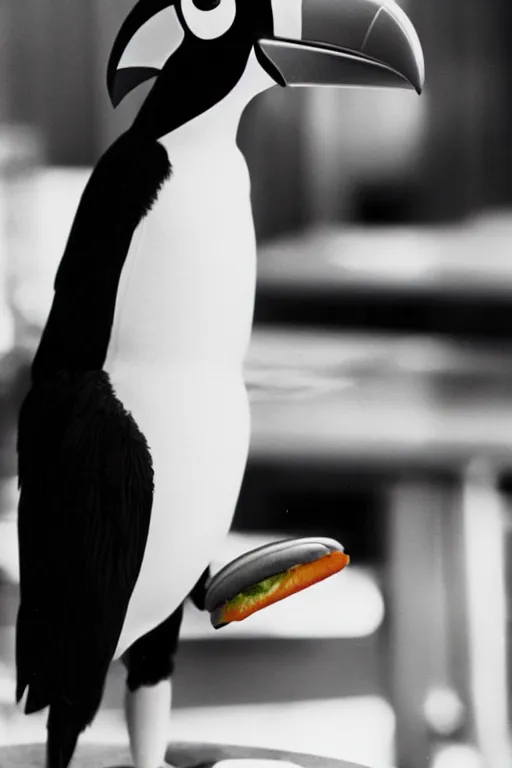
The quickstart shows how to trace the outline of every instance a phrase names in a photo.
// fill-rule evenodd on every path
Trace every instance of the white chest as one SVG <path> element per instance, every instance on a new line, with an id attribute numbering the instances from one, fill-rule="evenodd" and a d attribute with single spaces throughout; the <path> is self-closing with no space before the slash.
<path id="1" fill-rule="evenodd" d="M 149 215 L 136 231 L 121 276 L 109 349 L 105 365 L 118 398 L 133 416 L 147 440 L 153 460 L 155 488 L 149 533 L 142 566 L 130 603 L 116 654 L 120 654 L 135 640 L 165 619 L 181 603 L 210 561 L 229 529 L 246 463 L 249 438 L 249 413 L 241 368 L 250 337 L 255 289 L 255 241 L 251 210 L 249 177 L 244 159 L 233 142 L 225 152 L 168 152 L 174 171 Z"/>
<path id="2" fill-rule="evenodd" d="M 153 208 L 136 231 L 120 279 L 107 366 L 112 369 L 115 363 L 164 366 L 206 364 L 241 365 L 249 342 L 253 313 L 256 275 L 256 248 L 250 198 L 250 182 L 245 160 L 234 143 L 196 150 L 182 148 L 169 156 L 173 169 L 171 179 L 165 184 Z"/>
<path id="3" fill-rule="evenodd" d="M 119 399 L 132 414 L 147 440 L 153 460 L 155 488 L 150 526 L 142 567 L 131 600 L 116 654 L 122 653 L 133 641 L 160 623 L 180 604 L 215 555 L 230 526 L 246 464 L 250 434 L 250 416 L 243 377 L 243 363 L 250 338 L 256 281 L 256 247 L 251 207 L 249 175 L 244 158 L 235 144 L 236 128 L 248 96 L 236 87 L 222 104 L 161 139 L 173 168 L 172 177 L 162 190 L 152 210 L 135 233 L 120 279 L 111 339 L 105 365 Z M 253 56 L 248 64 L 255 69 L 253 95 L 264 87 Z"/>

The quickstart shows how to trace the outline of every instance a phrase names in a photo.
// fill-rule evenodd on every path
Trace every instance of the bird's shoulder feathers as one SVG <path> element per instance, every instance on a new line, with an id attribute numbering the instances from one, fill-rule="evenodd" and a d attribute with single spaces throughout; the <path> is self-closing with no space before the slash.
<path id="1" fill-rule="evenodd" d="M 129 250 L 134 231 L 150 210 L 166 180 L 170 177 L 171 169 L 166 149 L 159 143 L 129 131 L 115 142 L 99 160 L 83 192 L 62 259 L 55 280 L 55 292 L 47 323 L 33 365 L 33 375 L 39 380 L 60 370 L 88 371 L 102 369 L 109 343 L 120 276 Z"/>

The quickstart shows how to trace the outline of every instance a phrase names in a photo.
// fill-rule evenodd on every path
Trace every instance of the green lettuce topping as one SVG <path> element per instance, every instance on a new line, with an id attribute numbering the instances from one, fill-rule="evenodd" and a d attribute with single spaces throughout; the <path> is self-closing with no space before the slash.
<path id="1" fill-rule="evenodd" d="M 288 572 L 284 572 L 265 579 L 258 583 L 247 588 L 226 603 L 226 607 L 233 608 L 237 608 L 243 605 L 254 603 L 263 597 L 267 596 L 277 590 L 288 574 Z"/>

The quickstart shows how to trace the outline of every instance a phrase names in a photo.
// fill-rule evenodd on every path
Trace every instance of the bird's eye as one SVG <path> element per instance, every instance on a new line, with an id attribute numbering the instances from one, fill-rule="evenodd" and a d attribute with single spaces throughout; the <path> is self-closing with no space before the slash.
<path id="1" fill-rule="evenodd" d="M 236 15 L 236 0 L 181 0 L 181 7 L 184 19 L 191 32 L 197 37 L 203 39 L 214 39 L 219 37 L 229 30 L 232 25 Z"/>
<path id="2" fill-rule="evenodd" d="M 210 11 L 217 7 L 221 2 L 221 0 L 193 0 L 193 4 L 201 11 Z"/>

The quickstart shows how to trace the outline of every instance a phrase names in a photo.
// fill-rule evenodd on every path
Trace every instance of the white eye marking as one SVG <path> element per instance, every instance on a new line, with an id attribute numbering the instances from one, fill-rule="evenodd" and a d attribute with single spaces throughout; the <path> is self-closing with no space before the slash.
<path id="1" fill-rule="evenodd" d="M 152 17 L 139 29 L 126 48 L 118 65 L 118 69 L 130 67 L 150 67 L 162 69 L 168 59 L 181 44 L 184 37 L 183 30 L 174 7 L 170 6 L 164 9 Z"/>
<path id="2" fill-rule="evenodd" d="M 181 7 L 183 15 L 189 29 L 196 37 L 206 40 L 211 40 L 219 37 L 229 30 L 232 25 L 236 15 L 236 0 L 220 0 L 217 6 L 209 10 L 202 10 L 195 4 L 194 0 L 181 0 Z"/>

